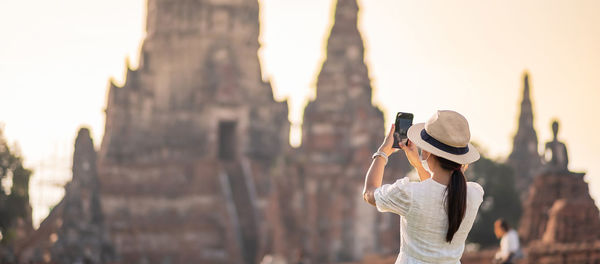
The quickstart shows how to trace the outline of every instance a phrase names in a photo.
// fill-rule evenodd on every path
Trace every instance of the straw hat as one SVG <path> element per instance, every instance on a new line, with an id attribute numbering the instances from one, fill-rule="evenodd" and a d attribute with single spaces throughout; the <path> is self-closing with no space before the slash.
<path id="1" fill-rule="evenodd" d="M 420 123 L 412 125 L 407 132 L 408 139 L 418 147 L 435 155 L 455 162 L 461 164 L 469 164 L 479 159 L 480 155 L 476 148 L 470 142 L 470 132 L 468 122 L 465 117 L 455 111 L 445 110 L 439 110 L 425 123 Z"/>

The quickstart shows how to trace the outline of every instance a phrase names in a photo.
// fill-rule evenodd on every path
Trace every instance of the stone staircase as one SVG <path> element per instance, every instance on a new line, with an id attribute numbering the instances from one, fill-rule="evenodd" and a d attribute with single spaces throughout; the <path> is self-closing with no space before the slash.
<path id="1" fill-rule="evenodd" d="M 239 161 L 222 162 L 222 173 L 226 178 L 229 192 L 228 203 L 233 205 L 233 212 L 237 219 L 236 223 L 238 231 L 238 244 L 243 257 L 244 263 L 252 264 L 257 262 L 258 244 L 259 240 L 258 233 L 257 213 L 254 201 L 254 195 L 253 184 L 250 182 L 252 178 L 245 174 L 242 165 Z"/>

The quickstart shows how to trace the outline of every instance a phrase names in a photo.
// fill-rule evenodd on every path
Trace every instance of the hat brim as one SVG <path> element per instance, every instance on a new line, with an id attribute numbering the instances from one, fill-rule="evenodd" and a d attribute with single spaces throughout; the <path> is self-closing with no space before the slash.
<path id="1" fill-rule="evenodd" d="M 419 123 L 413 125 L 408 129 L 407 134 L 408 139 L 412 142 L 418 147 L 437 156 L 447 159 L 460 164 L 469 164 L 476 161 L 481 157 L 477 149 L 470 143 L 467 144 L 469 149 L 467 153 L 458 155 L 446 152 L 432 145 L 425 141 L 421 137 L 421 131 L 424 129 L 425 123 Z"/>

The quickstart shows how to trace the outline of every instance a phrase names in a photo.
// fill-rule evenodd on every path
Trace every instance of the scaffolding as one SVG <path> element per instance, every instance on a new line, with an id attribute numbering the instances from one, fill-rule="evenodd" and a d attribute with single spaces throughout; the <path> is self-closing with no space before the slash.
<path id="1" fill-rule="evenodd" d="M 29 192 L 30 196 L 30 202 L 32 209 L 32 217 L 34 228 L 38 228 L 40 224 L 47 216 L 56 204 L 60 202 L 64 195 L 64 185 L 71 180 L 72 176 L 71 166 L 72 164 L 73 146 L 72 142 L 62 141 L 55 141 L 52 152 L 33 162 L 28 167 L 34 170 L 30 180 Z"/>

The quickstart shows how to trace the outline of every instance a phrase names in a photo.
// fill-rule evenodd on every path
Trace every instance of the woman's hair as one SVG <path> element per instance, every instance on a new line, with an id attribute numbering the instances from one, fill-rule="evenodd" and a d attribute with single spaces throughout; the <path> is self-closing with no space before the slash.
<path id="1" fill-rule="evenodd" d="M 466 209 L 466 201 L 467 189 L 465 177 L 461 169 L 462 165 L 441 157 L 435 156 L 439 162 L 440 165 L 443 169 L 451 171 L 451 177 L 446 189 L 447 196 L 446 197 L 446 205 L 448 217 L 448 228 L 446 236 L 446 241 L 450 243 L 455 233 L 457 232 L 464 217 Z"/>

